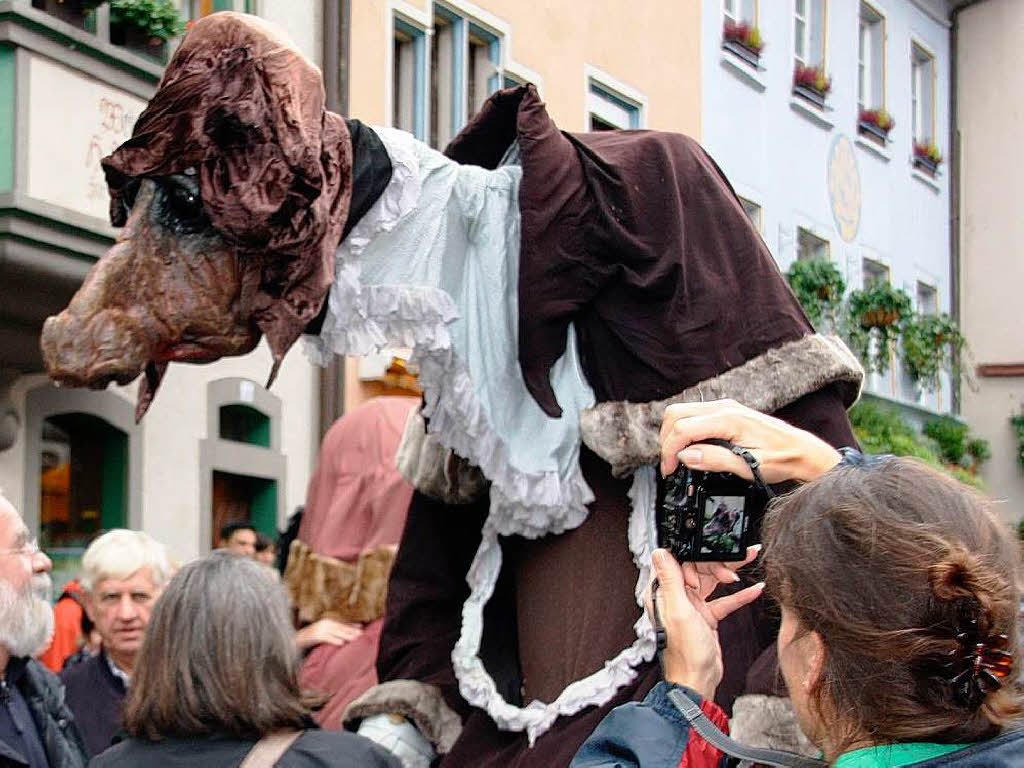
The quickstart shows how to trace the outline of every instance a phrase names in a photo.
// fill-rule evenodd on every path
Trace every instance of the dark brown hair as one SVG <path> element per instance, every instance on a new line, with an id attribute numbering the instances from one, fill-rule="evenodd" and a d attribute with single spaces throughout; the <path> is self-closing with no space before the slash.
<path id="1" fill-rule="evenodd" d="M 984 740 L 1022 717 L 1024 701 L 1015 685 L 1020 660 L 1001 689 L 991 692 L 973 707 L 960 701 L 945 679 L 941 665 L 958 647 L 955 636 L 965 623 L 976 619 L 980 636 L 1006 634 L 1012 652 L 1018 648 L 1019 554 L 1012 538 L 981 495 L 914 460 L 893 458 L 868 467 L 838 468 L 782 499 L 767 514 L 764 530 L 766 587 L 798 620 L 801 632 L 817 631 L 825 645 L 822 672 L 809 694 L 831 744 L 842 751 L 861 739 L 877 743 L 929 742 L 958 743 Z"/>
<path id="2" fill-rule="evenodd" d="M 253 560 L 216 552 L 206 558 L 187 564 L 171 581 L 155 606 L 138 659 L 124 714 L 125 730 L 132 736 L 152 740 L 217 733 L 256 739 L 273 730 L 305 727 L 313 700 L 302 693 L 297 682 L 298 661 L 287 598 L 280 583 L 271 571 Z"/>

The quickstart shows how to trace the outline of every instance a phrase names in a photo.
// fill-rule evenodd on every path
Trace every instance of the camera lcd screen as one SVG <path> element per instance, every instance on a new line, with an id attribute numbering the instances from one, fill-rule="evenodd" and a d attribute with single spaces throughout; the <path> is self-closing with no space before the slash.
<path id="1" fill-rule="evenodd" d="M 709 495 L 704 499 L 703 525 L 701 541 L 701 554 L 726 556 L 740 554 L 744 531 L 745 496 L 725 495 Z"/>

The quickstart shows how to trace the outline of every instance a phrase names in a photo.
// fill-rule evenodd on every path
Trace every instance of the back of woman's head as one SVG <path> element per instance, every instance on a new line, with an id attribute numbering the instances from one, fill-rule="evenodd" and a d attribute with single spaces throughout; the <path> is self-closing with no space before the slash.
<path id="1" fill-rule="evenodd" d="M 911 459 L 887 459 L 867 467 L 838 468 L 781 500 L 766 516 L 764 532 L 766 579 L 769 591 L 797 618 L 800 632 L 818 632 L 825 650 L 821 673 L 809 692 L 812 706 L 838 746 L 865 739 L 877 744 L 922 741 L 957 743 L 986 739 L 1020 718 L 1024 708 L 1017 686 L 1018 660 L 998 688 L 975 677 L 983 671 L 968 658 L 978 642 L 987 642 L 986 663 L 1000 660 L 1001 635 L 1007 636 L 1006 651 L 1018 652 L 1019 554 L 1013 538 L 978 493 Z"/>
<path id="2" fill-rule="evenodd" d="M 155 606 L 135 668 L 124 718 L 126 731 L 133 736 L 151 739 L 219 733 L 256 739 L 271 730 L 302 726 L 309 710 L 297 683 L 298 660 L 285 592 L 271 571 L 252 560 L 223 553 L 215 554 L 184 566 L 170 582 Z"/>

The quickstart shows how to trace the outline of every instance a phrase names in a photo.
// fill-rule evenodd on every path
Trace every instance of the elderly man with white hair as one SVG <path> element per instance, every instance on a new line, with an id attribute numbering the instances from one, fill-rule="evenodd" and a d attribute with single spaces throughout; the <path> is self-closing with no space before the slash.
<path id="1" fill-rule="evenodd" d="M 100 654 L 67 668 L 60 674 L 67 690 L 67 699 L 90 754 L 95 755 L 106 749 L 121 728 L 123 704 L 154 603 L 173 574 L 170 559 L 164 546 L 143 532 L 119 529 L 104 533 L 90 544 L 83 556 L 81 582 L 87 594 L 86 610 L 102 640 Z"/>
<path id="2" fill-rule="evenodd" d="M 11 766 L 35 768 L 84 768 L 88 758 L 70 711 L 64 703 L 60 684 L 53 674 L 32 657 L 45 647 L 53 630 L 53 614 L 50 602 L 51 585 L 49 575 L 51 561 L 39 549 L 13 505 L 0 492 L 0 674 L 0 768 Z"/>

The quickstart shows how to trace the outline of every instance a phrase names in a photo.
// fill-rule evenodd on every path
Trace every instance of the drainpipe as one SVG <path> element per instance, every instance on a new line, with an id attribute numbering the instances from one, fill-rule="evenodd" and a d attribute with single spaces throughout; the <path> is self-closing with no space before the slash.
<path id="1" fill-rule="evenodd" d="M 323 70 L 327 109 L 345 116 L 348 112 L 349 86 L 349 49 L 351 17 L 350 0 L 323 0 Z M 345 365 L 344 358 L 332 354 L 327 366 L 320 369 L 320 401 L 319 436 L 321 441 L 329 428 L 344 412 Z"/>
<path id="2" fill-rule="evenodd" d="M 957 64 L 959 45 L 959 16 L 965 10 L 986 0 L 959 0 L 952 3 L 950 11 L 951 34 L 950 41 L 950 165 L 950 216 L 951 220 L 950 235 L 950 315 L 961 326 L 960 287 L 961 253 L 960 249 L 961 239 L 961 146 L 958 116 L 958 68 Z M 952 388 L 952 397 L 951 408 L 953 414 L 960 414 L 960 389 L 958 381 Z M 959 355 L 954 362 L 957 370 L 963 362 Z"/>

